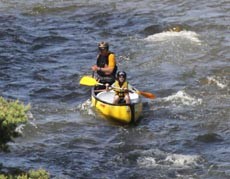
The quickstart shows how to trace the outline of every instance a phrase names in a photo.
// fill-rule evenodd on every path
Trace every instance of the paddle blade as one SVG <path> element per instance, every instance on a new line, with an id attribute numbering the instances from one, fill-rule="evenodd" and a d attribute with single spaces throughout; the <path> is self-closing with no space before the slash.
<path id="1" fill-rule="evenodd" d="M 99 85 L 100 83 L 97 82 L 95 78 L 88 76 L 83 76 L 80 81 L 79 83 L 82 85 L 91 86 Z"/>
<path id="2" fill-rule="evenodd" d="M 139 91 L 137 92 L 147 98 L 153 99 L 157 97 L 153 94 L 149 92 Z"/>

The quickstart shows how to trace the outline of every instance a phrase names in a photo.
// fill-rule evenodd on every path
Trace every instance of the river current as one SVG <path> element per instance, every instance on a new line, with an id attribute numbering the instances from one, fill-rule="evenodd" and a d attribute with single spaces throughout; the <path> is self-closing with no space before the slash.
<path id="1" fill-rule="evenodd" d="M 1 172 L 5 172 L 13 168 L 24 170 L 43 168 L 51 174 L 51 178 L 60 179 L 84 178 L 107 179 L 222 179 L 230 178 L 230 70 L 230 0 L 191 1 L 174 0 L 146 0 L 142 1 L 132 0 L 105 1 L 91 0 L 37 0 L 29 1 L 1 0 L 0 5 L 0 95 L 9 99 L 17 99 L 31 106 L 29 123 L 18 128 L 22 135 L 10 144 L 11 153 L 0 153 Z M 90 94 L 90 87 L 78 85 L 81 77 L 92 73 L 90 67 L 95 63 L 97 54 L 97 44 L 101 41 L 106 41 L 110 43 L 110 50 L 115 53 L 119 69 L 127 72 L 129 82 L 139 90 L 153 93 L 158 97 L 154 99 L 143 98 L 144 110 L 140 122 L 136 125 L 122 125 L 106 120 L 94 113 L 89 104 Z M 174 27 L 179 27 L 179 31 L 169 31 Z"/>

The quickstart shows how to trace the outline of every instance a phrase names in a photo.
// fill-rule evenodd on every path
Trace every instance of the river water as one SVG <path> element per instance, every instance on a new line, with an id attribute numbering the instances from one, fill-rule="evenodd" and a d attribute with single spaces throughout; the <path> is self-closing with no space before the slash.
<path id="1" fill-rule="evenodd" d="M 82 178 L 109 179 L 141 178 L 148 179 L 224 179 L 230 178 L 230 87 L 230 35 L 230 0 L 224 0 L 194 0 L 186 1 L 154 0 L 137 1 L 125 0 L 109 1 L 87 0 L 37 0 L 29 1 L 1 0 L 0 5 L 0 95 L 9 99 L 17 99 L 31 106 L 30 122 L 24 126 L 20 126 L 22 137 L 16 139 L 14 143 L 10 143 L 10 153 L 0 153 L 0 163 L 4 166 L 1 171 L 6 171 L 15 167 L 24 170 L 43 168 L 50 172 L 51 178 L 62 179 Z M 97 43 L 101 41 L 108 41 L 110 45 L 110 50 L 115 52 L 118 65 L 120 70 L 125 70 L 128 74 L 128 80 L 138 89 L 156 94 L 157 98 L 152 100 L 143 98 L 144 106 L 144 111 L 139 123 L 135 125 L 121 125 L 104 119 L 94 113 L 89 104 L 90 92 L 90 87 L 78 85 L 82 76 L 91 74 L 90 68 L 95 62 L 97 51 Z M 167 30 L 176 26 L 181 27 L 181 32 L 171 32 Z"/>

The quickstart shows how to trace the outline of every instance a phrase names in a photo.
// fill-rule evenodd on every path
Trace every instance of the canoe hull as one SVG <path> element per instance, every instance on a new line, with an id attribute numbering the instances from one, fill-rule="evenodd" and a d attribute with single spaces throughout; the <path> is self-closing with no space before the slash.
<path id="1" fill-rule="evenodd" d="M 131 104 L 114 104 L 112 103 L 114 95 L 114 93 L 113 91 L 107 92 L 102 92 L 96 95 L 95 94 L 93 89 L 92 91 L 91 102 L 93 107 L 106 117 L 106 118 L 111 119 L 124 123 L 130 123 L 135 122 L 140 118 L 142 111 L 142 104 L 140 96 L 135 93 L 136 94 L 131 93 L 130 95 L 131 99 Z"/>

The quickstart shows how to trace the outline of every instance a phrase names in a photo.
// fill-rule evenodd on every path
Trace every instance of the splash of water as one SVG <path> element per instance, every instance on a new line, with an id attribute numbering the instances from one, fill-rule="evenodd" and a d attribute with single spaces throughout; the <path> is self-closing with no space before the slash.
<path id="1" fill-rule="evenodd" d="M 198 44 L 201 44 L 201 39 L 200 41 L 199 36 L 196 32 L 183 30 L 183 31 L 178 32 L 168 31 L 159 33 L 152 35 L 149 36 L 144 39 L 147 41 L 152 41 L 156 42 L 165 41 L 176 38 L 180 38 L 185 39 Z"/>
<path id="2" fill-rule="evenodd" d="M 223 89 L 227 87 L 227 84 L 223 84 L 225 83 L 219 81 L 216 77 L 212 76 L 208 76 L 210 77 L 207 77 L 208 83 L 209 84 L 213 83 L 217 85 L 219 87 Z"/>
<path id="3" fill-rule="evenodd" d="M 20 133 L 18 134 L 22 134 L 25 126 L 25 124 L 21 124 L 18 126 L 17 127 L 15 130 L 15 132 Z"/>
<path id="4" fill-rule="evenodd" d="M 198 98 L 197 99 L 191 96 L 184 91 L 182 90 L 183 91 L 178 91 L 177 93 L 167 97 L 163 98 L 162 100 L 166 102 L 173 102 L 173 103 L 185 105 L 190 106 L 194 106 L 202 104 L 202 99 Z"/>
<path id="5" fill-rule="evenodd" d="M 168 153 L 161 151 L 153 151 L 152 149 L 141 153 L 145 156 L 140 156 L 137 160 L 138 165 L 146 168 L 160 166 L 169 166 L 177 168 L 177 167 L 186 168 L 195 166 L 199 166 L 203 161 L 202 157 L 198 155 L 192 155 L 178 154 Z"/>
<path id="6" fill-rule="evenodd" d="M 170 154 L 172 155 L 168 155 L 165 160 L 165 161 L 169 162 L 175 166 L 195 165 L 195 166 L 199 165 L 197 163 L 198 160 L 199 162 L 200 156 L 196 155 L 190 155 L 174 154 Z"/>
<path id="7" fill-rule="evenodd" d="M 77 108 L 80 112 L 84 112 L 83 113 L 91 116 L 95 116 L 95 114 L 93 110 L 92 111 L 91 101 L 92 100 L 88 99 L 86 101 L 81 104 L 78 105 Z"/>

